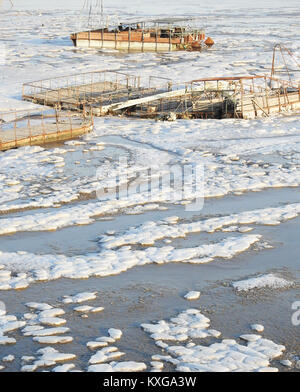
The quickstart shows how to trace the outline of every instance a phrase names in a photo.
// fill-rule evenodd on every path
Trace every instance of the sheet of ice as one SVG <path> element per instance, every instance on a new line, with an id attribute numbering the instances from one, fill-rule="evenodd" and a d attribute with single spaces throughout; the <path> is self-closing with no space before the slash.
<path id="1" fill-rule="evenodd" d="M 8 336 L 4 336 L 0 335 L 0 345 L 16 344 L 14 343 L 16 343 L 16 339 L 7 337 Z"/>
<path id="2" fill-rule="evenodd" d="M 28 336 L 41 337 L 57 335 L 64 334 L 70 330 L 68 327 L 49 328 L 45 328 L 38 326 L 32 326 L 31 329 L 27 329 L 30 327 L 28 327 L 22 330 L 24 336 Z"/>
<path id="3" fill-rule="evenodd" d="M 92 293 L 86 292 L 82 292 L 84 293 L 79 293 L 73 296 L 65 296 L 62 302 L 66 304 L 73 303 L 80 303 L 96 299 L 97 295 L 97 292 L 90 292 Z"/>
<path id="4" fill-rule="evenodd" d="M 36 365 L 37 367 L 50 366 L 54 365 L 58 362 L 63 362 L 72 360 L 76 358 L 76 354 L 71 354 L 61 353 L 57 350 L 51 347 L 45 347 L 47 348 L 39 349 L 36 353 L 40 355 L 39 356 L 38 360 L 34 362 L 33 366 Z"/>
<path id="5" fill-rule="evenodd" d="M 282 360 L 280 361 L 281 365 L 288 367 L 292 367 L 292 362 L 289 360 Z"/>
<path id="6" fill-rule="evenodd" d="M 266 288 L 275 289 L 288 288 L 294 285 L 294 282 L 285 279 L 277 276 L 273 274 L 265 274 L 252 278 L 248 278 L 244 280 L 233 282 L 232 285 L 237 291 L 246 291 L 256 289 Z"/>
<path id="7" fill-rule="evenodd" d="M 260 324 L 252 324 L 251 327 L 251 329 L 257 332 L 263 332 L 264 330 L 264 326 Z"/>
<path id="8" fill-rule="evenodd" d="M 246 341 L 250 342 L 254 342 L 262 338 L 261 337 L 260 335 L 252 334 L 243 334 L 245 335 L 241 335 L 240 338 Z"/>
<path id="9" fill-rule="evenodd" d="M 65 311 L 63 309 L 59 308 L 53 308 L 51 309 L 43 310 L 40 312 L 39 313 L 39 317 L 40 319 L 45 318 L 54 318 L 65 314 Z"/>
<path id="10" fill-rule="evenodd" d="M 95 341 L 91 341 L 87 343 L 87 347 L 92 350 L 102 347 L 106 347 L 108 346 L 108 342 Z"/>
<path id="11" fill-rule="evenodd" d="M 55 336 L 51 335 L 53 336 L 37 336 L 33 337 L 33 341 L 34 341 L 41 344 L 48 344 L 46 345 L 53 344 L 66 344 L 71 342 L 75 339 L 73 337 L 67 336 Z"/>
<path id="12" fill-rule="evenodd" d="M 123 334 L 121 330 L 113 328 L 110 328 L 108 331 L 109 336 L 113 339 L 116 340 L 122 339 L 121 338 Z"/>
<path id="13" fill-rule="evenodd" d="M 231 75 L 245 74 L 269 71 L 274 40 L 274 23 L 281 26 L 276 31 L 276 42 L 283 42 L 295 51 L 299 51 L 297 23 L 290 25 L 290 14 L 296 18 L 296 1 L 289 0 L 288 4 L 272 3 L 261 5 L 259 10 L 243 1 L 243 9 L 237 9 L 241 2 L 231 1 L 229 13 L 226 4 L 214 4 L 200 9 L 195 2 L 189 1 L 184 7 L 184 13 L 201 16 L 207 26 L 207 34 L 213 36 L 217 45 L 214 49 L 202 54 L 190 52 L 165 53 L 159 56 L 155 53 L 138 53 L 116 57 L 113 51 L 74 49 L 68 37 L 70 32 L 74 30 L 74 20 L 78 21 L 78 30 L 84 29 L 80 14 L 75 12 L 73 4 L 69 9 L 41 12 L 27 5 L 29 12 L 9 14 L 4 11 L 1 15 L 1 34 L 5 43 L 5 61 L 1 62 L 0 109 L 14 109 L 17 105 L 23 107 L 28 104 L 14 98 L 20 95 L 20 83 L 36 79 L 37 68 L 41 79 L 71 73 L 99 69 L 99 58 L 104 69 L 129 70 L 136 75 L 170 75 L 177 81 L 185 81 L 200 77 L 214 76 L 218 74 Z M 242 162 L 244 154 L 282 152 L 294 156 L 299 149 L 296 118 L 281 117 L 264 119 L 251 122 L 234 120 L 207 120 L 177 121 L 171 124 L 148 121 L 135 121 L 124 119 L 95 119 L 96 131 L 82 142 L 67 143 L 66 147 L 91 149 L 90 142 L 100 143 L 102 135 L 118 134 L 151 146 L 150 160 L 144 162 L 145 167 L 151 160 L 155 163 L 166 150 L 196 164 L 201 161 L 206 164 L 207 183 L 206 190 L 207 196 L 219 195 L 251 189 L 258 190 L 270 187 L 299 185 L 299 168 L 293 161 L 286 168 L 274 163 L 268 168 L 254 166 L 256 162 Z M 92 180 L 81 174 L 76 182 L 66 178 L 69 168 L 59 168 L 64 162 L 45 161 L 41 164 L 43 157 L 51 160 L 51 155 L 44 157 L 45 151 L 38 151 L 34 147 L 1 154 L 1 158 L 13 157 L 15 167 L 3 170 L 0 182 L 4 189 L 1 196 L 7 205 L 1 207 L 10 209 L 17 206 L 38 207 L 51 207 L 60 203 L 79 199 L 78 188 L 91 188 Z M 131 17 L 139 8 L 139 12 L 150 18 L 155 11 L 160 18 L 171 13 L 170 8 L 156 1 L 156 8 L 144 1 L 137 8 L 136 1 L 124 8 L 119 1 L 109 9 L 113 14 Z M 60 188 L 48 196 L 35 191 L 31 198 L 32 182 L 20 181 L 19 185 L 8 186 L 5 182 L 34 174 L 34 182 L 38 183 L 46 169 L 60 181 Z M 182 4 L 177 0 L 171 4 L 174 14 L 182 16 L 183 11 Z M 71 166 L 75 166 L 75 162 L 82 161 L 81 157 L 73 156 Z M 45 180 L 39 189 L 45 191 Z M 159 150 L 153 159 L 154 147 Z M 27 163 L 32 157 L 36 162 Z M 247 30 L 244 24 L 247 17 Z"/>
<path id="14" fill-rule="evenodd" d="M 192 291 L 188 292 L 188 293 L 184 295 L 184 298 L 188 300 L 196 300 L 200 298 L 201 293 L 198 291 Z"/>
<path id="15" fill-rule="evenodd" d="M 147 245 L 152 245 L 158 240 L 165 238 L 173 238 L 185 237 L 190 234 L 198 232 L 205 232 L 212 233 L 217 230 L 224 229 L 225 226 L 236 225 L 254 224 L 263 225 L 277 225 L 289 219 L 297 217 L 300 213 L 300 203 L 299 203 L 273 208 L 269 208 L 249 211 L 245 211 L 241 213 L 220 217 L 197 221 L 190 223 L 183 223 L 171 222 L 167 220 L 154 222 L 154 221 L 147 222 L 137 227 L 130 228 L 122 235 L 117 236 L 113 235 L 102 236 L 100 241 L 102 246 L 107 249 L 111 249 L 122 246 L 134 244 Z M 235 226 L 235 231 L 239 228 Z"/>
<path id="16" fill-rule="evenodd" d="M 15 356 L 13 355 L 8 355 L 2 358 L 2 362 L 6 362 L 9 363 L 14 361 L 15 360 Z"/>
<path id="17" fill-rule="evenodd" d="M 52 372 L 56 372 L 61 373 L 68 372 L 76 367 L 75 366 L 74 364 L 63 364 L 65 365 L 61 365 L 56 367 L 52 369 Z"/>
<path id="18" fill-rule="evenodd" d="M 115 372 L 138 372 L 143 371 L 147 369 L 147 367 L 145 363 L 129 361 L 125 362 L 119 362 L 115 363 L 112 367 L 112 371 Z"/>
<path id="19" fill-rule="evenodd" d="M 76 312 L 81 313 L 98 313 L 103 311 L 105 309 L 102 307 L 95 307 L 83 305 L 84 306 L 79 306 L 74 308 L 73 310 Z"/>
<path id="20" fill-rule="evenodd" d="M 109 346 L 111 347 L 106 347 L 99 350 L 93 355 L 92 356 L 89 361 L 89 364 L 99 364 L 104 362 L 108 362 L 110 360 L 118 358 L 125 355 L 125 353 L 118 351 L 118 347 Z"/>
<path id="21" fill-rule="evenodd" d="M 155 361 L 151 361 L 153 362 L 150 362 L 151 367 L 155 370 L 162 370 L 164 368 L 164 364 L 161 362 Z"/>
<path id="22" fill-rule="evenodd" d="M 40 318 L 39 319 L 39 323 L 43 324 L 41 325 L 54 326 L 58 326 L 66 324 L 67 321 L 64 319 L 56 317 L 42 317 Z"/>
<path id="23" fill-rule="evenodd" d="M 22 356 L 21 358 L 22 362 L 31 362 L 35 360 L 35 357 L 33 356 Z"/>
<path id="24" fill-rule="evenodd" d="M 114 340 L 113 338 L 104 336 L 105 337 L 102 337 L 96 338 L 96 342 L 102 342 L 109 343 L 113 343 L 115 342 L 115 338 Z"/>
<path id="25" fill-rule="evenodd" d="M 51 305 L 45 303 L 41 303 L 32 302 L 24 304 L 31 309 L 37 310 L 40 311 L 49 310 L 53 308 Z"/>
<path id="26" fill-rule="evenodd" d="M 217 243 L 211 243 L 192 248 L 182 248 L 176 249 L 170 246 L 160 248 L 150 247 L 145 250 L 131 250 L 130 247 L 124 247 L 117 251 L 104 250 L 98 254 L 90 254 L 83 256 L 68 257 L 63 255 L 36 255 L 24 252 L 18 253 L 8 253 L 0 252 L 0 262 L 8 267 L 30 274 L 27 278 L 28 284 L 34 281 L 44 281 L 57 279 L 63 277 L 76 279 L 94 276 L 102 277 L 110 275 L 116 275 L 136 266 L 141 266 L 154 263 L 161 264 L 173 262 L 179 262 L 199 264 L 203 263 L 207 263 L 217 258 L 229 259 L 242 252 L 247 250 L 261 239 L 261 235 L 242 235 L 238 237 L 229 237 Z M 65 320 L 58 318 L 45 317 L 40 320 L 41 324 L 57 326 L 63 324 Z M 15 278 L 13 277 L 9 280 L 7 280 L 5 288 L 0 287 L 0 289 L 14 289 Z M 78 297 L 80 301 L 89 298 L 94 298 L 95 294 L 91 293 L 85 294 Z M 69 303 L 73 303 L 73 297 L 67 297 L 63 300 Z"/>
<path id="27" fill-rule="evenodd" d="M 105 372 L 113 372 L 113 369 L 111 365 L 109 364 L 100 364 L 96 365 L 90 365 L 88 368 L 88 372 L 104 373 Z"/>
<path id="28" fill-rule="evenodd" d="M 263 338 L 259 335 L 255 335 L 255 339 L 250 339 L 246 346 L 236 342 L 234 339 L 223 339 L 221 342 L 217 341 L 208 345 L 195 344 L 191 342 L 185 345 L 177 345 L 164 347 L 168 355 L 155 355 L 151 358 L 156 361 L 164 361 L 169 362 L 175 365 L 177 371 L 185 372 L 189 372 L 193 371 L 198 372 L 219 372 L 242 371 L 246 372 L 255 371 L 278 371 L 277 368 L 270 367 L 270 362 L 275 358 L 280 357 L 285 349 L 283 345 L 278 345 L 271 341 Z M 210 320 L 201 314 L 200 310 L 194 309 L 189 309 L 168 321 L 162 320 L 154 324 L 141 324 L 142 328 L 151 335 L 152 339 L 157 339 L 158 335 L 163 340 L 185 341 L 189 338 L 194 339 L 202 339 L 209 336 Z"/>

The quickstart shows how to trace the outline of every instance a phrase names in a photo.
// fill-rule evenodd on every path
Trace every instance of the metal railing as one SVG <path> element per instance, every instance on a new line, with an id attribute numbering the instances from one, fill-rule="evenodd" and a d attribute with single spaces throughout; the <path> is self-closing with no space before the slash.
<path id="1" fill-rule="evenodd" d="M 93 123 L 93 119 L 91 115 L 86 113 L 76 113 L 68 111 L 61 111 L 57 109 L 42 108 L 38 110 L 23 110 L 4 112 L 0 112 L 0 150 L 5 150 L 22 146 L 27 145 L 44 144 L 51 141 L 56 141 L 70 139 L 81 134 L 86 133 L 92 129 Z"/>

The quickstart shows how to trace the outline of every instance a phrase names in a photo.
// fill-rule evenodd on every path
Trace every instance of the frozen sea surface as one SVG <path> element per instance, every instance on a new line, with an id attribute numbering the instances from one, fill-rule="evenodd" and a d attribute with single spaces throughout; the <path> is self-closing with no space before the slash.
<path id="1" fill-rule="evenodd" d="M 300 329 L 292 324 L 292 304 L 300 299 L 299 231 L 300 227 L 300 143 L 299 112 L 250 121 L 232 120 L 182 120 L 169 123 L 119 118 L 96 118 L 94 131 L 78 141 L 40 147 L 27 147 L 0 154 L 0 299 L 5 305 L 0 306 L 0 362 L 3 371 L 31 371 L 114 370 L 140 371 L 158 366 L 165 370 L 218 369 L 215 362 L 216 352 L 225 360 L 234 355 L 238 369 L 244 360 L 253 363 L 247 370 L 274 371 L 295 370 L 294 365 L 300 354 Z M 82 1 L 53 2 L 46 6 L 42 2 L 19 0 L 13 10 L 4 0 L 0 13 L 0 111 L 34 106 L 20 100 L 22 82 L 86 71 L 110 69 L 139 75 L 172 77 L 176 82 L 205 77 L 270 73 L 273 44 L 284 43 L 299 58 L 300 46 L 298 2 L 261 1 L 254 2 L 231 0 L 208 6 L 195 0 L 167 2 L 128 1 L 125 6 L 117 0 L 107 5 L 106 11 L 123 19 L 141 16 L 200 16 L 207 33 L 217 43 L 209 52 L 141 53 L 108 53 L 72 48 L 69 33 L 86 28 L 86 18 L 78 17 Z M 202 190 L 188 191 L 173 198 L 162 187 L 149 194 L 147 186 L 149 167 L 156 181 L 168 177 L 168 166 L 187 165 L 204 168 L 204 209 L 193 210 L 194 197 L 202 197 Z M 190 291 L 201 292 L 201 296 L 191 302 L 210 322 L 211 332 L 204 338 L 206 331 L 203 325 L 193 332 L 193 341 L 184 342 L 184 319 L 174 327 L 178 341 L 154 340 L 142 329 L 140 324 L 166 323 L 192 306 L 183 296 Z M 130 185 L 130 197 L 113 197 L 117 179 L 121 191 Z M 199 345 L 208 346 L 212 355 L 204 367 Z M 227 348 L 234 342 L 235 349 L 244 352 L 248 346 L 253 348 L 252 356 L 244 357 Z M 262 338 L 253 337 L 252 324 L 264 325 Z M 300 81 L 299 69 L 291 60 L 292 77 Z M 281 359 L 291 360 L 292 368 L 281 365 Z M 190 185 L 193 179 L 187 175 L 186 180 Z M 247 343 L 240 336 L 254 340 Z"/>

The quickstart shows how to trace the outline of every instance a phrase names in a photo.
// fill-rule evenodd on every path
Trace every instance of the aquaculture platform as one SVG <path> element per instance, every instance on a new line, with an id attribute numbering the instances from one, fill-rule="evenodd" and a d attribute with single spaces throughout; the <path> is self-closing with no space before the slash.
<path id="1" fill-rule="evenodd" d="M 300 86 L 294 85 L 290 82 L 266 76 L 246 76 L 203 78 L 184 83 L 174 84 L 170 79 L 159 77 L 144 78 L 116 72 L 103 71 L 68 76 L 28 83 L 23 86 L 23 99 L 33 102 L 61 109 L 72 110 L 89 113 L 94 116 L 115 115 L 122 115 L 146 118 L 166 119 L 183 118 L 212 118 L 216 119 L 231 118 L 251 119 L 300 109 Z"/>
<path id="2" fill-rule="evenodd" d="M 85 111 L 90 113 L 95 116 L 100 116 L 108 114 L 113 106 L 118 103 L 149 96 L 159 92 L 167 92 L 170 88 L 170 79 L 156 77 L 144 78 L 113 71 L 96 71 L 94 72 L 84 73 L 27 83 L 23 85 L 23 100 L 67 110 Z"/>
<path id="3" fill-rule="evenodd" d="M 293 86 L 288 82 L 265 76 L 240 76 L 236 77 L 228 77 L 206 78 L 192 81 L 179 86 L 173 85 L 172 90 L 166 93 L 152 95 L 152 96 L 113 105 L 110 110 L 118 113 L 122 112 L 127 115 L 148 118 L 172 119 L 179 118 L 213 118 L 217 119 L 228 118 L 233 118 L 252 119 L 256 117 L 263 117 L 278 113 L 291 111 L 300 109 L 300 86 Z"/>
<path id="4" fill-rule="evenodd" d="M 62 141 L 72 139 L 83 135 L 91 131 L 93 127 L 93 120 L 91 116 L 86 114 L 63 111 L 45 108 L 41 110 L 20 111 L 0 113 L 0 150 L 2 151 L 24 146 L 41 145 L 52 142 Z"/>

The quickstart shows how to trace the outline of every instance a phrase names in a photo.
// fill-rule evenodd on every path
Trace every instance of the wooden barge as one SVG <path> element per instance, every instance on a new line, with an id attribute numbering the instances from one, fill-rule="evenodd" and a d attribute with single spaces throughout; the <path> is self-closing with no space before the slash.
<path id="1" fill-rule="evenodd" d="M 123 24 L 122 22 L 118 27 L 107 28 L 103 28 L 75 33 L 71 35 L 71 39 L 75 47 L 85 48 L 110 49 L 114 49 L 124 51 L 135 51 L 139 52 L 152 51 L 160 52 L 184 50 L 191 51 L 199 51 L 210 47 L 214 45 L 214 41 L 210 37 L 206 38 L 204 30 L 197 28 L 193 29 L 186 26 L 179 25 L 179 23 L 187 19 L 159 19 L 157 20 L 136 22 Z"/>

